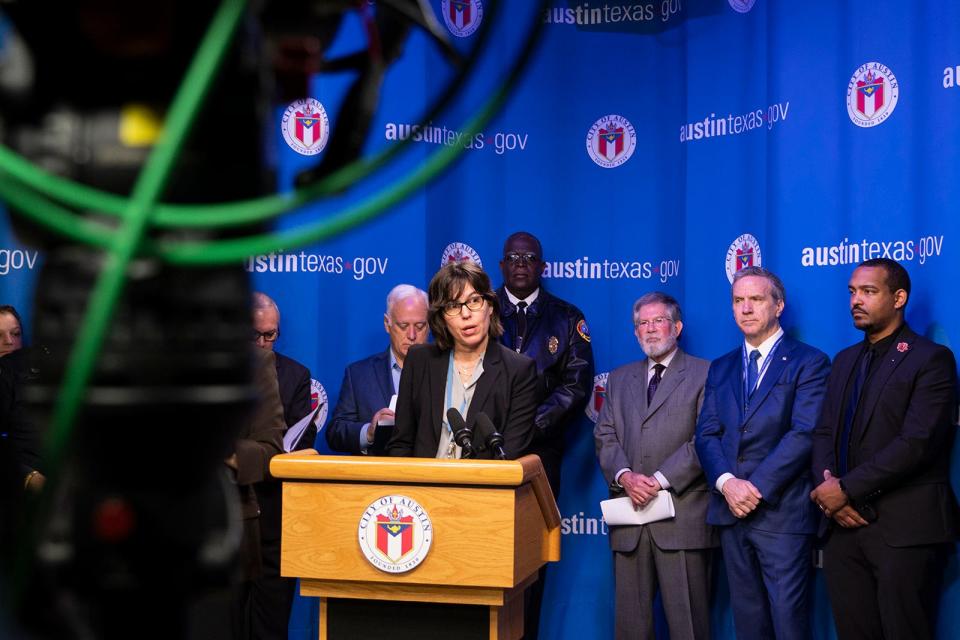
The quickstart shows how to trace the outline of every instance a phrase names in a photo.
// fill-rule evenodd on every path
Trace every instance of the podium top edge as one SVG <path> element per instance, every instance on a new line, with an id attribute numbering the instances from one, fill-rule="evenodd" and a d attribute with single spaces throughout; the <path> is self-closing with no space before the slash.
<path id="1" fill-rule="evenodd" d="M 492 486 L 520 486 L 542 472 L 540 461 L 536 456 L 529 456 L 513 461 L 475 460 L 444 460 L 440 459 L 335 455 L 318 455 L 315 451 L 307 450 L 274 456 L 270 463 L 270 474 L 281 480 L 300 480 L 362 482 L 420 483 Z"/>

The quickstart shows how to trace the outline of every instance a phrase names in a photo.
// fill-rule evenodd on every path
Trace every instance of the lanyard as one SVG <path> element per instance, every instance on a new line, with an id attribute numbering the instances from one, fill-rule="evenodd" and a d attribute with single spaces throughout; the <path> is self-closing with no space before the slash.
<path id="1" fill-rule="evenodd" d="M 452 407 L 453 399 L 453 384 L 454 376 L 457 375 L 454 364 L 454 355 L 451 349 L 448 367 L 445 395 L 445 407 Z M 456 453 L 458 446 L 455 441 L 451 426 L 446 416 L 445 410 L 442 420 L 442 424 L 446 429 L 449 440 L 447 450 L 446 457 L 451 458 L 457 457 Z M 468 403 L 467 398 L 467 390 L 465 387 L 458 409 L 461 416 L 466 420 L 466 415 Z M 473 377 L 471 378 L 470 385 L 475 384 L 477 373 L 475 368 Z M 481 366 L 482 358 L 478 362 L 476 366 Z"/>
<path id="2" fill-rule="evenodd" d="M 448 367 L 445 395 L 445 407 L 451 407 L 453 400 L 453 380 L 456 373 L 454 365 L 454 358 L 453 351 L 451 350 Z M 466 398 L 467 396 L 465 389 L 458 411 L 465 420 L 466 418 L 465 413 L 467 406 Z M 442 420 L 442 421 L 450 435 L 452 440 L 452 429 L 446 417 L 445 411 Z"/>
<path id="3" fill-rule="evenodd" d="M 744 416 L 745 416 L 749 405 L 749 397 L 752 390 L 747 388 L 747 384 L 749 359 L 745 341 L 742 345 L 742 357 L 743 367 L 742 371 L 743 405 Z M 782 334 L 773 345 L 765 358 L 763 363 L 758 372 L 757 381 L 758 386 L 771 362 L 774 354 L 777 348 L 782 341 L 785 334 Z"/>

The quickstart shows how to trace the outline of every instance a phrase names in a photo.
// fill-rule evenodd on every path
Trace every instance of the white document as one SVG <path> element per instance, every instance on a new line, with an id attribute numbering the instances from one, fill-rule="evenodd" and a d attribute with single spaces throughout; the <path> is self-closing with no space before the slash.
<path id="1" fill-rule="evenodd" d="M 675 507 L 669 490 L 660 490 L 655 498 L 642 507 L 635 505 L 629 496 L 605 500 L 600 502 L 603 517 L 607 525 L 640 525 L 675 517 Z"/>
<path id="2" fill-rule="evenodd" d="M 395 426 L 395 419 L 392 417 L 385 417 L 379 421 L 378 425 L 387 426 Z M 397 394 L 393 394 L 391 398 L 388 408 L 392 411 L 396 411 Z"/>
<path id="3" fill-rule="evenodd" d="M 309 425 L 319 414 L 325 403 L 320 403 L 317 408 L 309 413 L 299 421 L 287 429 L 283 439 L 284 452 L 290 452 L 294 450 L 303 436 L 306 432 Z"/>

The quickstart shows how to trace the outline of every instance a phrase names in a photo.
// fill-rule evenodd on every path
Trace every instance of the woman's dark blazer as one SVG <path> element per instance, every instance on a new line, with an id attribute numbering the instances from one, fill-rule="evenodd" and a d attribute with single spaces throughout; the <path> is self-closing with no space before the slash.
<path id="1" fill-rule="evenodd" d="M 469 425 L 480 411 L 484 412 L 504 437 L 504 450 L 508 459 L 518 458 L 527 452 L 533 437 L 533 423 L 539 396 L 539 389 L 535 362 L 490 339 L 483 361 L 483 372 L 478 381 L 466 418 Z M 387 448 L 388 456 L 435 457 L 439 445 L 450 351 L 441 349 L 433 344 L 411 346 L 406 356 L 400 382 L 395 415 L 395 429 Z M 477 458 L 491 458 L 490 451 L 483 451 Z"/>

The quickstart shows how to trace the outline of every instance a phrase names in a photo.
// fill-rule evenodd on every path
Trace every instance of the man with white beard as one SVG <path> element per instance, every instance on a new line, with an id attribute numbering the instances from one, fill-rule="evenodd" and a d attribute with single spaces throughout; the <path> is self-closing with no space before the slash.
<path id="1" fill-rule="evenodd" d="M 654 638 L 653 601 L 659 587 L 672 640 L 709 638 L 709 596 L 711 549 L 719 545 L 715 532 L 705 521 L 709 492 L 694 446 L 694 433 L 710 362 L 686 354 L 676 345 L 684 324 L 678 302 L 667 294 L 652 291 L 635 302 L 633 309 L 635 333 L 646 358 L 619 368 L 609 374 L 606 396 L 594 430 L 598 460 L 613 495 L 628 495 L 636 505 L 643 506 L 665 489 L 675 505 L 675 517 L 642 525 L 610 526 L 609 539 L 614 555 L 616 589 L 615 632 L 616 638 Z"/>

